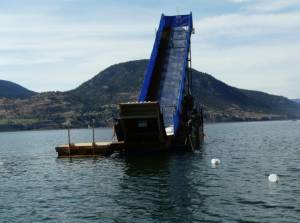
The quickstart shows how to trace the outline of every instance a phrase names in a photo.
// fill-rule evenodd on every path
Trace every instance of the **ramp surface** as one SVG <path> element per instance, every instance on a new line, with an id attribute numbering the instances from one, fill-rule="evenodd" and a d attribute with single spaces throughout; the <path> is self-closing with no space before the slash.
<path id="1" fill-rule="evenodd" d="M 185 52 L 186 45 L 187 39 L 187 29 L 179 27 L 171 30 L 170 37 L 168 40 L 167 48 L 164 56 L 163 67 L 161 71 L 161 75 L 160 84 L 158 89 L 157 100 L 160 104 L 163 111 L 164 125 L 168 127 L 173 125 L 173 115 L 175 111 L 176 106 L 178 105 L 178 101 L 180 93 L 180 86 L 183 72 L 185 68 L 184 66 Z"/>
<path id="2" fill-rule="evenodd" d="M 177 130 L 180 120 L 180 114 L 182 107 L 182 101 L 186 85 L 187 65 L 190 47 L 190 37 L 193 29 L 192 22 L 192 15 L 167 16 L 162 15 L 162 16 L 150 60 L 146 71 L 145 78 L 139 100 L 140 102 L 147 101 L 155 101 L 159 102 L 162 111 L 164 124 L 167 127 L 174 126 L 174 130 Z"/>

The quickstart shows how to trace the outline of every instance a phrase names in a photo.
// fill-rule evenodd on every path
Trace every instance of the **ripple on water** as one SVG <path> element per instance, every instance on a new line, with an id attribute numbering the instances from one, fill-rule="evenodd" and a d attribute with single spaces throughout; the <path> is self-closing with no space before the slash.
<path id="1" fill-rule="evenodd" d="M 144 157 L 84 159 L 57 159 L 53 146 L 66 142 L 66 131 L 42 131 L 13 133 L 0 133 L 0 219 L 5 222 L 276 222 L 300 222 L 300 198 L 299 139 L 300 125 L 295 125 L 291 122 L 259 122 L 257 123 L 238 123 L 212 124 L 206 126 L 207 137 L 202 149 L 194 154 L 178 154 Z M 73 141 L 90 141 L 90 131 L 81 130 L 73 130 Z M 110 139 L 112 131 L 108 129 L 98 129 L 96 136 L 103 140 Z M 270 173 L 277 173 L 280 178 L 280 183 L 270 185 L 267 178 Z M 211 168 L 210 159 L 217 156 L 222 162 L 218 168 Z"/>

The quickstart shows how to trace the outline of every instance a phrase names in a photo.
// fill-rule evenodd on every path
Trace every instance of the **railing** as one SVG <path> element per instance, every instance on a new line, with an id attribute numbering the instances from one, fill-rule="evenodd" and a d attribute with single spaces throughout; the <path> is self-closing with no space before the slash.
<path id="1" fill-rule="evenodd" d="M 185 85 L 187 68 L 188 64 L 187 65 L 189 53 L 190 47 L 190 38 L 193 31 L 192 16 L 192 14 L 190 14 L 189 20 L 189 24 L 188 29 L 186 33 L 186 48 L 184 58 L 184 68 L 182 73 L 182 77 L 180 83 L 180 91 L 178 99 L 178 102 L 176 110 L 176 114 L 174 117 L 174 131 L 176 135 L 180 122 L 180 114 L 182 110 L 182 106 L 183 94 Z"/>

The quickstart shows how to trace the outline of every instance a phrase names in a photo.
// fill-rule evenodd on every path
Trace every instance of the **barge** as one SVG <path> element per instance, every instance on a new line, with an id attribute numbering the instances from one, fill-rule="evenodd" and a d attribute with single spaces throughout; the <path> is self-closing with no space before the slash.
<path id="1" fill-rule="evenodd" d="M 194 33 L 192 13 L 186 15 L 166 16 L 163 14 L 160 21 L 149 63 L 146 70 L 143 83 L 138 101 L 119 104 L 119 117 L 115 119 L 114 128 L 117 140 L 114 142 L 101 143 L 71 144 L 55 147 L 59 157 L 105 155 L 118 151 L 126 154 L 185 150 L 193 150 L 198 149 L 203 139 L 203 114 L 200 106 L 195 105 L 192 90 L 191 35 Z"/>

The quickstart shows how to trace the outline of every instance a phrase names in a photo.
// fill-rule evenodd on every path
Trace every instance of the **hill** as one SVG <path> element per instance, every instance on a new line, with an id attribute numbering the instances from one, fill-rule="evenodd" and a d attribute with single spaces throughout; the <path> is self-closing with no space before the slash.
<path id="1" fill-rule="evenodd" d="M 27 98 L 32 96 L 36 94 L 36 92 L 31 91 L 15 83 L 9 81 L 1 80 L 0 81 L 0 98 L 10 98 L 14 99 L 19 98 Z"/>
<path id="2" fill-rule="evenodd" d="M 300 99 L 293 99 L 291 100 L 298 104 L 300 104 Z"/>
<path id="3" fill-rule="evenodd" d="M 300 110 L 299 105 L 285 97 L 267 94 L 263 92 L 240 89 L 230 86 L 212 77 L 211 75 L 193 70 L 193 94 L 195 95 L 197 102 L 202 105 L 210 116 L 207 118 L 216 121 L 250 121 L 263 120 L 286 119 L 298 117 L 300 116 Z"/>
<path id="4" fill-rule="evenodd" d="M 77 88 L 73 90 L 65 93 L 69 96 L 77 98 L 80 102 L 84 104 L 88 110 L 94 110 L 104 105 L 115 104 L 122 102 L 132 101 L 136 101 L 142 84 L 148 60 L 139 60 L 137 61 L 132 61 L 113 65 L 104 70 L 99 73 L 94 77 L 81 85 Z"/>
<path id="5" fill-rule="evenodd" d="M 193 93 L 197 104 L 204 107 L 207 121 L 235 121 L 258 120 L 280 119 L 291 118 L 300 115 L 300 109 L 298 105 L 284 97 L 267 94 L 262 92 L 239 89 L 228 85 L 216 79 L 212 76 L 208 74 L 193 70 Z M 106 110 L 103 106 L 108 107 L 116 112 L 118 102 L 136 101 L 143 81 L 143 76 L 147 66 L 148 60 L 137 60 L 118 64 L 111 66 L 98 74 L 93 78 L 72 91 L 66 93 L 70 96 L 76 98 L 82 103 L 87 110 Z"/>
<path id="6" fill-rule="evenodd" d="M 43 129 L 64 128 L 67 122 L 71 122 L 72 127 L 87 127 L 92 118 L 96 119 L 97 126 L 108 126 L 112 125 L 113 116 L 117 116 L 118 102 L 136 101 L 143 81 L 143 77 L 148 61 L 149 60 L 137 60 L 113 65 L 100 72 L 94 77 L 73 90 L 65 92 L 50 92 L 38 94 L 34 94 L 30 97 L 24 98 L 0 98 L 0 130 L 38 129 L 43 128 Z M 255 91 L 245 90 L 232 87 L 216 79 L 208 74 L 193 70 L 193 89 L 196 104 L 204 108 L 206 121 L 241 121 L 264 120 L 284 119 L 300 117 L 300 105 L 284 97 L 271 95 L 266 93 Z"/>

